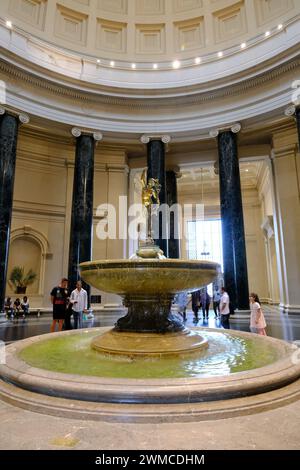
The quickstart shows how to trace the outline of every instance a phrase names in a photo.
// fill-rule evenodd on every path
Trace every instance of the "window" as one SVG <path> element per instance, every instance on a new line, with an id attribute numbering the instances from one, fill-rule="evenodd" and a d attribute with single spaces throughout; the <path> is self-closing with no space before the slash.
<path id="1" fill-rule="evenodd" d="M 208 260 L 216 262 L 221 265 L 221 270 L 223 271 L 222 237 L 221 223 L 221 219 L 215 219 L 213 220 L 198 220 L 188 221 L 187 234 L 188 232 L 188 258 L 191 259 Z M 212 288 L 211 284 L 208 288 L 210 296 L 212 292 Z"/>

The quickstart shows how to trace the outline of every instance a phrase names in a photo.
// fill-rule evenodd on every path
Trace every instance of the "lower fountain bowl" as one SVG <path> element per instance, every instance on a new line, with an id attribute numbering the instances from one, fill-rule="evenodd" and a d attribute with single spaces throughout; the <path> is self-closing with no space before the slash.
<path id="1" fill-rule="evenodd" d="M 100 354 L 91 347 L 91 341 L 100 335 L 110 333 L 108 328 L 95 328 L 88 330 L 76 330 L 37 336 L 13 343 L 6 348 L 6 364 L 0 365 L 0 395 L 5 382 L 14 387 L 9 393 L 17 397 L 24 403 L 24 390 L 36 394 L 35 398 L 28 398 L 31 407 L 40 400 L 37 396 L 50 396 L 54 399 L 64 398 L 72 401 L 70 405 L 74 406 L 74 400 L 102 403 L 137 404 L 186 404 L 224 400 L 255 395 L 279 389 L 298 380 L 300 376 L 299 350 L 296 346 L 276 339 L 238 331 L 197 328 L 193 329 L 193 333 L 197 334 L 201 344 L 201 337 L 208 338 L 208 349 L 203 343 L 203 348 L 183 360 L 181 354 L 173 357 L 135 357 Z M 236 363 L 246 343 L 251 357 L 244 366 Z M 172 374 L 166 373 L 170 369 L 168 364 L 172 365 Z M 236 349 L 235 357 L 232 357 L 232 348 Z M 231 370 L 227 367 L 230 362 L 234 365 Z M 223 369 L 219 369 L 223 356 Z M 182 368 L 182 360 L 188 367 Z M 268 359 L 262 361 L 263 355 Z M 224 346 L 227 352 L 224 356 Z M 154 339 L 152 333 L 149 338 Z"/>

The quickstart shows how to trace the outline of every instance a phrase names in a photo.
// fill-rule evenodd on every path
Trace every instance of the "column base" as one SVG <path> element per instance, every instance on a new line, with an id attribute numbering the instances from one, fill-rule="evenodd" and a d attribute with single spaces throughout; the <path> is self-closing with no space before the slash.
<path id="1" fill-rule="evenodd" d="M 3 323 L 7 321 L 6 313 L 4 312 L 0 312 L 0 323 Z"/>
<path id="2" fill-rule="evenodd" d="M 126 313 L 127 311 L 127 310 L 122 304 L 112 303 L 108 303 L 101 305 L 98 309 L 99 311 L 114 312 Z"/>
<path id="3" fill-rule="evenodd" d="M 249 308 L 248 310 L 235 310 L 234 314 L 232 315 L 230 315 L 230 320 L 239 319 L 246 319 L 250 318 L 250 316 L 251 312 Z"/>
<path id="4" fill-rule="evenodd" d="M 94 317 L 93 311 L 91 308 L 88 310 L 87 319 L 93 319 Z"/>
<path id="5" fill-rule="evenodd" d="M 274 300 L 270 298 L 260 298 L 261 304 L 263 304 L 278 306 L 280 305 L 280 300 L 278 299 L 279 300 Z"/>
<path id="6" fill-rule="evenodd" d="M 284 314 L 295 315 L 300 315 L 300 305 L 282 305 L 281 303 L 280 308 L 280 312 Z"/>

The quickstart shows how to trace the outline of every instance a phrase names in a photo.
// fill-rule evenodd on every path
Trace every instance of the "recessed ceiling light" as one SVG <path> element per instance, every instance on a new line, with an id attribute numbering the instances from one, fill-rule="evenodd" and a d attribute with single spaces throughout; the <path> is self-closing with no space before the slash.
<path id="1" fill-rule="evenodd" d="M 221 51 L 218 52 L 218 57 L 223 57 L 223 52 Z"/>
<path id="2" fill-rule="evenodd" d="M 270 31 L 266 31 L 265 33 L 265 37 L 271 36 L 270 35 Z"/>
<path id="3" fill-rule="evenodd" d="M 174 69 L 178 69 L 180 66 L 180 62 L 178 60 L 174 60 L 172 65 Z"/>
<path id="4" fill-rule="evenodd" d="M 201 58 L 200 57 L 196 57 L 195 60 L 195 64 L 197 64 L 197 65 L 201 63 Z"/>
<path id="5" fill-rule="evenodd" d="M 97 59 L 97 64 L 100 64 L 101 62 L 101 60 L 99 59 Z"/>
<path id="6" fill-rule="evenodd" d="M 115 62 L 114 61 L 110 61 L 110 66 L 113 67 L 115 66 Z"/>
<path id="7" fill-rule="evenodd" d="M 283 27 L 282 23 L 281 25 L 280 23 L 277 27 L 278 30 L 281 30 Z"/>
<path id="8" fill-rule="evenodd" d="M 7 22 L 6 20 L 6 25 L 8 28 L 12 28 L 12 22 L 8 20 Z"/>
<path id="9" fill-rule="evenodd" d="M 240 45 L 241 49 L 245 49 L 246 47 L 246 43 L 245 42 L 241 43 L 241 47 Z"/>
<path id="10" fill-rule="evenodd" d="M 134 63 L 132 63 L 131 66 L 132 69 L 135 69 L 136 68 L 136 64 Z"/>
<path id="11" fill-rule="evenodd" d="M 153 65 L 153 69 L 157 69 L 158 68 L 158 64 L 154 63 Z"/>
<path id="12" fill-rule="evenodd" d="M 245 169 L 246 172 L 249 172 L 249 169 Z"/>

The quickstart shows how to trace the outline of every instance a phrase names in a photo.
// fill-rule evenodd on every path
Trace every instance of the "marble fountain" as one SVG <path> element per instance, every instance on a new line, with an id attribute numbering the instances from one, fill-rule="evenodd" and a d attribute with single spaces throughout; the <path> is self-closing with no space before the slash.
<path id="1" fill-rule="evenodd" d="M 114 328 L 93 328 L 38 336 L 19 341 L 7 347 L 5 364 L 0 366 L 0 398 L 18 406 L 44 413 L 75 417 L 84 416 L 90 419 L 120 420 L 124 419 L 141 420 L 149 420 L 192 419 L 231 416 L 237 413 L 247 413 L 292 399 L 293 392 L 298 398 L 300 369 L 299 362 L 295 361 L 296 347 L 277 339 L 261 337 L 250 333 L 202 328 L 187 329 L 176 315 L 171 310 L 171 302 L 176 292 L 190 291 L 212 282 L 217 273 L 218 264 L 210 262 L 161 259 L 137 257 L 131 260 L 97 261 L 81 264 L 81 273 L 84 280 L 99 289 L 121 295 L 129 312 L 118 320 Z"/>
<path id="2" fill-rule="evenodd" d="M 191 292 L 212 282 L 217 275 L 219 267 L 216 263 L 204 261 L 167 260 L 149 237 L 147 241 L 130 260 L 106 260 L 89 262 L 80 264 L 81 276 L 86 282 L 100 290 L 120 295 L 128 310 L 126 315 L 118 320 L 114 328 L 95 328 L 69 331 L 32 337 L 15 343 L 6 347 L 6 363 L 0 366 L 0 399 L 21 407 L 43 413 L 76 418 L 135 421 L 160 421 L 208 419 L 251 413 L 281 405 L 299 398 L 300 360 L 297 347 L 281 340 L 238 331 L 201 328 L 187 329 L 171 308 L 172 300 L 177 292 Z"/>

